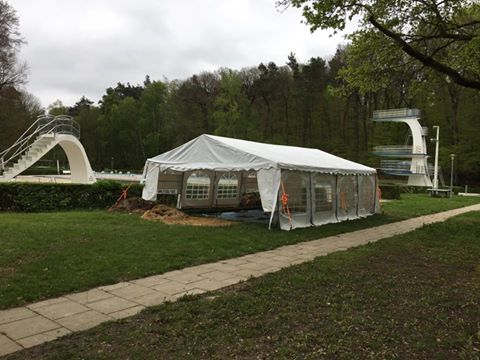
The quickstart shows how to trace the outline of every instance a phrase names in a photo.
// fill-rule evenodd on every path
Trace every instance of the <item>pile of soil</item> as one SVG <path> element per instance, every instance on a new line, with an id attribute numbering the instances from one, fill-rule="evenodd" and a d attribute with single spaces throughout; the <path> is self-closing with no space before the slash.
<path id="1" fill-rule="evenodd" d="M 196 217 L 190 216 L 176 209 L 162 204 L 158 204 L 153 207 L 145 212 L 142 216 L 143 219 L 153 221 L 161 221 L 168 224 L 186 225 L 199 226 L 209 226 L 213 227 L 226 226 L 231 225 L 236 223 L 228 220 L 206 217 Z"/>
<path id="2" fill-rule="evenodd" d="M 151 209 L 155 206 L 155 202 L 147 201 L 139 197 L 133 197 L 121 200 L 118 204 L 112 206 L 108 211 L 112 212 L 113 211 L 125 211 L 131 213 L 143 213 L 147 210 Z"/>
<path id="3" fill-rule="evenodd" d="M 183 220 L 189 217 L 188 215 L 174 208 L 161 204 L 157 204 L 151 209 L 146 211 L 142 216 L 143 219 L 150 220 Z"/>

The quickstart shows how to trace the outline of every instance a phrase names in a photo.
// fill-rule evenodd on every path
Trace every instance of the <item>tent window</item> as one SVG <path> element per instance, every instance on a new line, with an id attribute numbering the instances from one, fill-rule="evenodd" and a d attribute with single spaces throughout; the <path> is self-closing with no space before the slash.
<path id="1" fill-rule="evenodd" d="M 256 172 L 250 172 L 248 173 L 243 173 L 243 179 L 242 184 L 243 182 L 243 192 L 248 193 L 255 193 L 259 191 L 258 186 L 257 180 L 257 176 Z"/>
<path id="2" fill-rule="evenodd" d="M 218 183 L 217 198 L 220 199 L 232 199 L 237 198 L 238 194 L 238 178 L 235 174 L 231 173 L 227 173 L 222 175 Z"/>
<path id="3" fill-rule="evenodd" d="M 209 199 L 210 188 L 211 184 L 210 177 L 204 172 L 198 171 L 200 172 L 195 172 L 191 174 L 187 180 L 185 199 L 201 200 Z"/>
<path id="4" fill-rule="evenodd" d="M 333 186 L 329 183 L 320 183 L 315 183 L 315 211 L 319 212 L 322 211 L 331 211 L 332 209 L 334 196 L 333 198 Z"/>
<path id="5" fill-rule="evenodd" d="M 307 213 L 307 185 L 303 177 L 300 172 L 289 172 L 287 178 L 284 182 L 284 186 L 285 190 L 288 195 L 288 207 L 291 213 Z"/>

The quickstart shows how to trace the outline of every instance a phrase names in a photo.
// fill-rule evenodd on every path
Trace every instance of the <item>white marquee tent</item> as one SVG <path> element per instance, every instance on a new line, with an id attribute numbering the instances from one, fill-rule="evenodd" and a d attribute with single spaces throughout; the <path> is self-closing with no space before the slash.
<path id="1" fill-rule="evenodd" d="M 204 134 L 172 150 L 147 160 L 144 168 L 143 179 L 144 185 L 143 198 L 147 200 L 156 200 L 158 194 L 178 194 L 178 207 L 184 208 L 231 207 L 238 206 L 243 193 L 259 191 L 264 212 L 271 212 L 270 226 L 277 210 L 281 228 L 287 230 L 300 227 L 319 225 L 367 216 L 375 213 L 378 207 L 376 170 L 316 149 L 260 143 Z"/>

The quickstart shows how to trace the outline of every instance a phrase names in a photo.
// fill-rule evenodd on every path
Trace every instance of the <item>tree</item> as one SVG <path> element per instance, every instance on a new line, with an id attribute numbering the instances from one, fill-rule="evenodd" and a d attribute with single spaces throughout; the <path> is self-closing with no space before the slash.
<path id="1" fill-rule="evenodd" d="M 215 134 L 232 137 L 238 137 L 246 139 L 251 139 L 255 137 L 256 130 L 252 115 L 249 101 L 242 89 L 242 80 L 238 73 L 228 69 L 221 71 L 221 77 L 219 85 L 219 93 L 215 100 L 215 109 L 213 113 L 213 120 L 216 126 Z"/>
<path id="2" fill-rule="evenodd" d="M 76 116 L 84 109 L 88 109 L 92 106 L 93 102 L 83 95 L 80 100 L 76 102 L 73 106 L 68 109 L 68 115 L 75 117 Z"/>
<path id="3" fill-rule="evenodd" d="M 51 115 L 55 116 L 62 115 L 67 115 L 69 110 L 68 107 L 64 106 L 64 105 L 61 100 L 58 99 L 48 106 L 48 114 Z"/>
<path id="4" fill-rule="evenodd" d="M 480 90 L 480 5 L 477 0 L 450 1 L 440 0 L 342 0 L 331 1 L 311 0 L 281 0 L 276 3 L 281 6 L 287 6 L 302 7 L 304 16 L 312 31 L 319 29 L 325 29 L 344 30 L 348 21 L 354 18 L 360 18 L 360 29 L 354 32 L 352 38 L 354 42 L 361 36 L 371 31 L 380 34 L 398 49 L 417 61 L 424 66 L 446 76 L 452 81 L 464 87 Z M 383 50 L 372 43 L 371 52 Z"/>
<path id="5" fill-rule="evenodd" d="M 20 36 L 20 34 L 18 30 L 19 22 L 16 12 L 6 1 L 0 0 L 0 97 L 1 95 L 1 90 L 7 87 L 16 87 L 25 83 L 26 81 L 26 73 L 27 69 L 26 64 L 20 64 L 18 61 L 17 54 L 24 41 Z"/>
<path id="6" fill-rule="evenodd" d="M 166 110 L 166 104 L 168 93 L 167 85 L 160 81 L 151 81 L 147 78 L 149 80 L 145 82 L 145 89 L 139 101 L 140 103 L 140 112 L 141 116 L 140 121 L 140 125 L 145 145 L 147 155 L 152 156 L 157 154 L 161 151 L 161 147 L 168 138 L 165 132 L 166 118 L 165 114 Z"/>

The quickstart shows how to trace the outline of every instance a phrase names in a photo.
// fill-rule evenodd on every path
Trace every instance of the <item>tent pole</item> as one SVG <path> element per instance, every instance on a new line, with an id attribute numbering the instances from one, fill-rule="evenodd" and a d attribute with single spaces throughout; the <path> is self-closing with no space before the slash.
<path id="1" fill-rule="evenodd" d="M 339 174 L 335 175 L 335 215 L 337 222 L 339 221 L 338 216 L 338 175 Z"/>
<path id="2" fill-rule="evenodd" d="M 356 208 L 357 218 L 359 218 L 359 214 L 360 200 L 360 192 L 359 177 L 360 175 L 356 174 L 358 175 L 353 175 L 356 176 L 357 189 L 357 194 L 356 198 L 357 200 L 357 204 Z"/>

